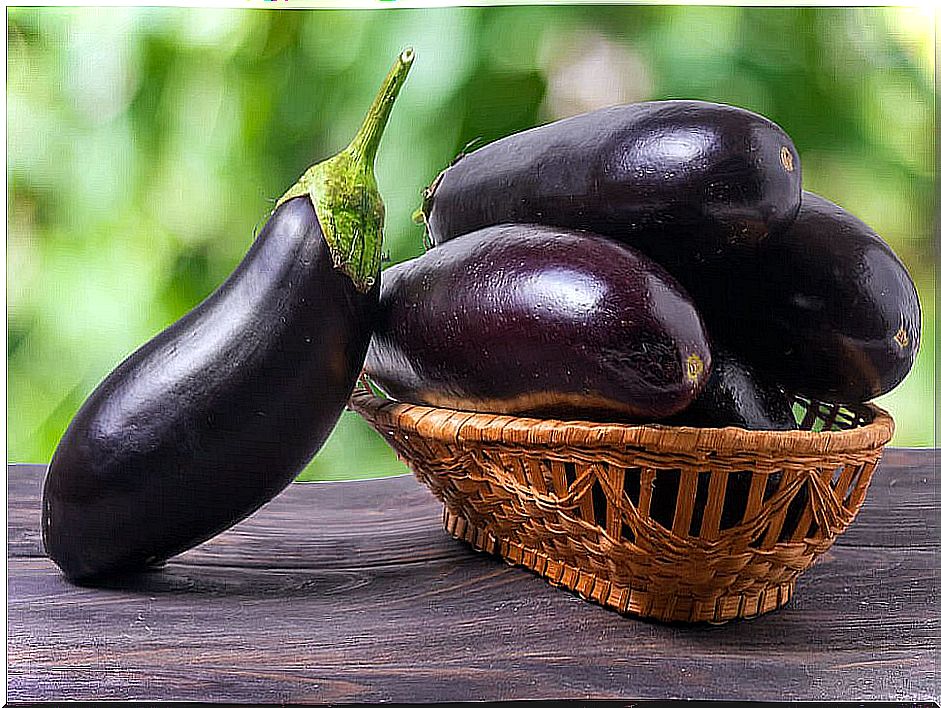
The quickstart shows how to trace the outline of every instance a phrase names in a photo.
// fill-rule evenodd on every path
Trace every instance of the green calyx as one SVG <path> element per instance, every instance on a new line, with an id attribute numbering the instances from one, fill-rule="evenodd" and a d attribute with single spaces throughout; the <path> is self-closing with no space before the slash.
<path id="1" fill-rule="evenodd" d="M 384 81 L 357 134 L 348 147 L 330 159 L 312 166 L 278 201 L 278 206 L 291 198 L 308 195 L 314 207 L 335 266 L 350 277 L 359 291 L 366 292 L 374 285 L 380 267 L 384 212 L 384 206 L 378 190 L 374 169 L 377 150 L 393 105 L 414 60 L 414 52 L 407 48 L 399 56 Z"/>

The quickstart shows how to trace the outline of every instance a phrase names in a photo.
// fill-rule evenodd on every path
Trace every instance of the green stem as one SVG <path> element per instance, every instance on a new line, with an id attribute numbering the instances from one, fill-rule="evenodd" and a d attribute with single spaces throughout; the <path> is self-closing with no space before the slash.
<path id="1" fill-rule="evenodd" d="M 365 293 L 374 285 L 380 266 L 384 208 L 374 172 L 374 163 L 379 143 L 394 103 L 416 55 L 410 47 L 401 53 L 384 81 L 356 136 L 349 146 L 331 158 L 311 166 L 279 200 L 277 206 L 295 197 L 308 196 L 316 212 L 324 239 L 330 249 L 335 267 L 350 276 L 358 290 Z"/>
<path id="2" fill-rule="evenodd" d="M 406 78 L 416 55 L 410 47 L 401 53 L 385 78 L 358 132 L 347 149 L 364 168 L 371 170 L 374 164 L 379 144 L 396 98 Z"/>

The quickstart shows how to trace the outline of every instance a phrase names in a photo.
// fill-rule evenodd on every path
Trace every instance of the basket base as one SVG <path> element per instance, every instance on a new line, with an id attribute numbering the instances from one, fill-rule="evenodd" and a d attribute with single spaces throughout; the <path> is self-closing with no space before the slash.
<path id="1" fill-rule="evenodd" d="M 614 583 L 597 575 L 512 541 L 497 538 L 487 531 L 474 525 L 464 517 L 444 507 L 443 520 L 446 531 L 455 538 L 467 542 L 477 550 L 502 557 L 507 563 L 528 568 L 544 578 L 551 584 L 576 592 L 581 597 L 622 613 L 669 622 L 697 622 L 722 623 L 735 619 L 747 619 L 767 613 L 784 605 L 792 598 L 795 581 L 766 587 L 758 593 L 746 594 L 726 594 L 707 600 L 659 593 L 655 590 L 634 588 Z"/>

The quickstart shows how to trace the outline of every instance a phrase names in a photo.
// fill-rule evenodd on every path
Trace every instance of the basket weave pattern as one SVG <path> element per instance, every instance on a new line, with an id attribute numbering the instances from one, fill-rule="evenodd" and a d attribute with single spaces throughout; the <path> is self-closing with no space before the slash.
<path id="1" fill-rule="evenodd" d="M 773 433 L 732 428 L 705 429 L 544 420 L 459 411 L 388 401 L 358 388 L 350 406 L 365 417 L 444 504 L 444 524 L 449 533 L 480 549 L 531 569 L 552 582 L 616 610 L 662 620 L 714 622 L 759 615 L 790 600 L 796 576 L 832 545 L 857 515 L 883 447 L 894 431 L 891 417 L 872 405 L 853 413 L 814 402 L 805 402 L 804 430 Z M 812 425 L 832 432 L 810 432 Z"/>

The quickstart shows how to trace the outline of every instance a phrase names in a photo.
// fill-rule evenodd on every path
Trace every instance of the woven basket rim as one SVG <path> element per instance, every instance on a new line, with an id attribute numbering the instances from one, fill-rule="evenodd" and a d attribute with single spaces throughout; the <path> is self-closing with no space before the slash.
<path id="1" fill-rule="evenodd" d="M 463 442 L 485 442 L 524 445 L 533 447 L 576 446 L 582 449 L 601 449 L 634 446 L 674 453 L 733 453 L 750 450 L 774 457 L 817 456 L 849 452 L 861 452 L 883 447 L 894 435 L 894 421 L 887 411 L 872 403 L 860 405 L 873 417 L 870 422 L 852 429 L 836 431 L 755 431 L 735 427 L 703 428 L 650 423 L 644 424 L 612 423 L 576 420 L 543 419 L 467 411 L 407 403 L 380 397 L 358 384 L 351 397 L 350 407 L 374 423 L 393 426 L 403 433 L 413 433 L 447 443 Z"/>

